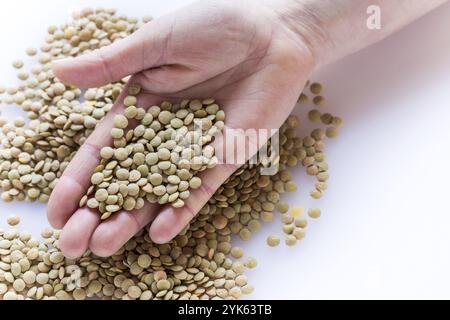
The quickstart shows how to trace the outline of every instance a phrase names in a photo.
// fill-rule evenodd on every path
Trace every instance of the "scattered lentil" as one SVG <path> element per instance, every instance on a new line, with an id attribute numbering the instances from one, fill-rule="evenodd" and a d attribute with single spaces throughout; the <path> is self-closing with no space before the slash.
<path id="1" fill-rule="evenodd" d="M 272 247 L 275 247 L 279 245 L 280 243 L 280 238 L 278 236 L 274 235 L 270 235 L 267 239 L 267 244 Z"/>
<path id="2" fill-rule="evenodd" d="M 297 239 L 294 235 L 290 235 L 290 234 L 286 236 L 285 242 L 287 246 L 292 246 L 296 245 L 297 241 Z"/>
<path id="3" fill-rule="evenodd" d="M 337 128 L 335 127 L 328 127 L 326 130 L 326 136 L 329 138 L 334 138 L 338 136 L 339 132 Z"/>
<path id="4" fill-rule="evenodd" d="M 321 93 L 322 89 L 322 85 L 319 83 L 315 82 L 310 85 L 310 91 L 315 95 L 319 95 Z"/>
<path id="5" fill-rule="evenodd" d="M 302 228 L 297 227 L 292 231 L 292 235 L 296 237 L 297 240 L 301 240 L 305 238 L 305 230 Z"/>
<path id="6" fill-rule="evenodd" d="M 22 68 L 24 64 L 23 61 L 19 60 L 16 60 L 15 62 L 14 60 L 12 64 L 14 68 L 18 69 Z"/>
<path id="7" fill-rule="evenodd" d="M 14 226 L 19 224 L 20 222 L 20 217 L 16 215 L 9 215 L 7 219 L 7 222 L 10 226 Z"/>
<path id="8" fill-rule="evenodd" d="M 308 96 L 306 94 L 302 93 L 299 98 L 298 101 L 299 103 L 304 104 L 308 102 Z"/>
<path id="9" fill-rule="evenodd" d="M 311 122 L 318 122 L 321 118 L 321 113 L 320 111 L 316 109 L 313 109 L 308 112 L 308 117 Z"/>
<path id="10" fill-rule="evenodd" d="M 238 259 L 242 257 L 244 253 L 242 248 L 240 247 L 233 247 L 231 250 L 231 254 L 233 257 Z"/>
<path id="11" fill-rule="evenodd" d="M 302 207 L 293 207 L 291 211 L 291 215 L 293 218 L 297 218 L 302 216 L 304 213 L 304 208 Z"/>
<path id="12" fill-rule="evenodd" d="M 31 47 L 30 47 L 26 49 L 26 54 L 29 56 L 35 56 L 37 52 L 37 50 L 35 48 Z"/>
<path id="13" fill-rule="evenodd" d="M 324 104 L 325 103 L 325 99 L 324 97 L 319 95 L 320 96 L 315 96 L 313 99 L 313 103 L 318 106 L 320 106 Z"/>
<path id="14" fill-rule="evenodd" d="M 316 207 L 311 207 L 313 208 L 308 209 L 308 214 L 311 218 L 316 219 L 320 217 L 321 215 L 321 211 L 320 209 Z"/>
<path id="15" fill-rule="evenodd" d="M 279 212 L 283 214 L 287 212 L 288 212 L 289 208 L 289 205 L 285 202 L 279 202 L 276 207 Z"/>

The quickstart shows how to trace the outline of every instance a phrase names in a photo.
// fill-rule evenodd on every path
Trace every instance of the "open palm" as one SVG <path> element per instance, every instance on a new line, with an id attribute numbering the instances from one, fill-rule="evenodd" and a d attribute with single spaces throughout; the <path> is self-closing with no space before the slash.
<path id="1" fill-rule="evenodd" d="M 314 67 L 312 57 L 307 47 L 288 27 L 283 25 L 274 12 L 260 1 L 237 2 L 208 0 L 199 2 L 172 14 L 154 20 L 129 37 L 97 51 L 75 59 L 55 63 L 54 72 L 63 81 L 85 88 L 99 86 L 133 74 L 130 83 L 139 83 L 143 89 L 138 98 L 138 107 L 148 107 L 165 100 L 177 102 L 185 98 L 201 98 L 214 97 L 226 113 L 226 127 L 244 129 L 278 129 L 294 107 L 299 93 Z M 80 149 L 60 179 L 50 198 L 48 212 L 49 221 L 55 227 L 63 229 L 60 240 L 60 248 L 68 257 L 79 257 L 89 248 L 98 256 L 108 256 L 114 253 L 139 230 L 152 222 L 149 231 L 153 242 L 162 243 L 169 241 L 181 231 L 204 205 L 225 180 L 237 169 L 237 165 L 223 164 L 201 173 L 202 187 L 192 192 L 182 208 L 176 209 L 172 207 L 148 203 L 141 209 L 131 212 L 118 212 L 106 221 L 101 221 L 99 213 L 88 208 L 78 208 L 79 201 L 90 185 L 90 176 L 100 160 L 99 149 L 112 143 L 110 136 L 114 115 L 123 111 L 122 96 Z"/>

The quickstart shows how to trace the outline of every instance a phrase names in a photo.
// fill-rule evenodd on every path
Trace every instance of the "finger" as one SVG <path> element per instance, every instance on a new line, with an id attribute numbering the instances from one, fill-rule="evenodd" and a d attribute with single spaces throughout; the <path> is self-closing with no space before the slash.
<path id="1" fill-rule="evenodd" d="M 59 245 L 61 250 L 66 257 L 73 258 L 81 257 L 86 251 L 88 249 L 89 241 L 93 232 L 100 222 L 100 217 L 99 213 L 85 207 L 76 211 L 71 217 L 62 231 L 59 240 Z"/>
<path id="2" fill-rule="evenodd" d="M 113 125 L 113 120 L 115 115 L 123 112 L 124 106 L 121 102 L 127 90 L 126 85 L 118 101 L 99 124 L 78 151 L 65 170 L 52 192 L 48 203 L 47 216 L 50 223 L 54 228 L 61 229 L 79 206 L 79 201 L 84 195 L 91 184 L 90 179 L 92 173 L 100 160 L 100 152 L 101 148 L 112 143 L 110 132 Z"/>
<path id="3" fill-rule="evenodd" d="M 130 239 L 139 231 L 154 219 L 159 209 L 158 205 L 146 202 L 143 208 L 131 212 L 121 211 L 113 215 L 107 220 L 100 223 L 96 228 L 91 237 L 89 245 L 92 252 L 98 256 L 103 257 L 111 256 L 115 253 Z"/>
<path id="4" fill-rule="evenodd" d="M 214 79 L 220 75 L 225 79 L 227 75 L 231 74 L 233 70 L 232 65 L 226 64 L 218 64 L 211 66 L 206 66 L 201 65 L 193 67 L 187 65 L 177 64 L 165 65 L 160 67 L 147 70 L 136 74 L 136 81 L 142 85 L 147 91 L 155 94 L 172 95 L 175 93 L 180 93 L 189 88 L 189 95 L 193 97 L 197 97 L 202 95 L 206 92 L 210 92 L 210 90 L 205 91 L 204 88 L 200 88 L 199 92 L 194 94 L 193 86 L 199 88 L 202 84 L 206 84 L 210 87 L 214 85 L 208 82 Z M 181 97 L 186 98 L 186 96 Z"/>
<path id="5" fill-rule="evenodd" d="M 72 58 L 55 61 L 52 66 L 54 74 L 65 83 L 71 84 L 83 88 L 96 87 L 119 80 L 124 77 L 136 73 L 145 69 L 154 67 L 164 63 L 164 54 L 165 40 L 170 31 L 169 22 L 164 19 L 158 19 L 147 24 L 131 35 L 112 44 L 76 58 Z"/>
<path id="6" fill-rule="evenodd" d="M 181 65 L 168 65 L 144 71 L 136 75 L 137 81 L 150 92 L 166 95 L 176 93 L 189 88 L 208 79 L 211 75 L 209 73 L 202 70 L 194 69 Z"/>
<path id="7" fill-rule="evenodd" d="M 90 185 L 90 178 L 92 173 L 100 160 L 100 151 L 102 147 L 111 144 L 110 130 L 113 125 L 113 118 L 118 111 L 124 107 L 120 105 L 116 105 L 107 115 L 85 142 L 80 148 L 65 170 L 52 192 L 49 200 L 47 214 L 50 224 L 54 227 L 59 229 L 63 227 L 72 214 L 78 208 L 80 199 L 81 199 Z"/>

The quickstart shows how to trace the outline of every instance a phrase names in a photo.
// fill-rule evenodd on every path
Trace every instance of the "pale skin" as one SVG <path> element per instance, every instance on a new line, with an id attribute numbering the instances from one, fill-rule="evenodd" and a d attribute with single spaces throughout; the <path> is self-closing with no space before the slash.
<path id="1" fill-rule="evenodd" d="M 99 86 L 132 74 L 131 83 L 141 83 L 143 91 L 138 98 L 138 106 L 147 107 L 167 100 L 176 102 L 184 98 L 215 97 L 227 114 L 226 127 L 231 128 L 279 128 L 291 112 L 303 87 L 313 71 L 326 64 L 380 40 L 447 1 L 445 0 L 380 0 L 364 1 L 342 0 L 250 0 L 246 1 L 224 0 L 202 0 L 173 13 L 154 20 L 126 39 L 82 57 L 54 63 L 53 71 L 62 81 L 85 88 Z M 80 149 L 60 179 L 50 198 L 47 217 L 54 228 L 62 228 L 60 248 L 67 257 L 80 257 L 88 248 L 100 256 L 108 256 L 114 253 L 139 230 L 149 225 L 149 235 L 155 243 L 167 243 L 182 230 L 203 206 L 222 183 L 238 168 L 235 164 L 220 165 L 201 174 L 202 187 L 192 192 L 184 207 L 178 209 L 147 203 L 142 209 L 132 212 L 118 212 L 106 221 L 101 222 L 99 213 L 87 208 L 78 208 L 79 201 L 90 185 L 90 177 L 99 160 L 99 149 L 111 144 L 110 131 L 113 125 L 114 115 L 123 111 L 122 96 Z M 366 7 L 379 4 L 382 14 L 382 30 L 369 30 L 366 26 Z"/>

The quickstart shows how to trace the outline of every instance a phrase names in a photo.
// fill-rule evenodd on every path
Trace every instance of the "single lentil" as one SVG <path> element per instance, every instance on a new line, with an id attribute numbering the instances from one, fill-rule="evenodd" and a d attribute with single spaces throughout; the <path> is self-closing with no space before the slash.
<path id="1" fill-rule="evenodd" d="M 267 244 L 271 247 L 275 247 L 279 245 L 280 243 L 280 239 L 279 237 L 274 235 L 270 235 L 267 239 Z"/>
<path id="2" fill-rule="evenodd" d="M 308 214 L 311 218 L 316 219 L 320 217 L 321 215 L 321 211 L 320 209 L 316 207 L 313 207 L 308 209 Z"/>
<path id="3" fill-rule="evenodd" d="M 14 226 L 19 224 L 20 222 L 20 217 L 16 215 L 9 215 L 7 219 L 7 222 L 10 226 Z"/>

